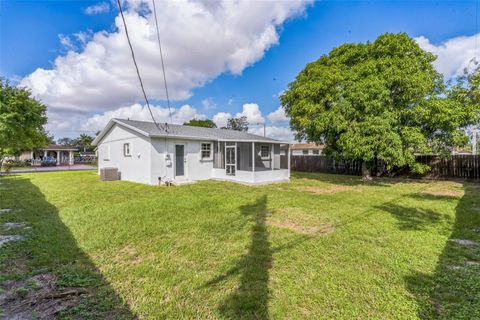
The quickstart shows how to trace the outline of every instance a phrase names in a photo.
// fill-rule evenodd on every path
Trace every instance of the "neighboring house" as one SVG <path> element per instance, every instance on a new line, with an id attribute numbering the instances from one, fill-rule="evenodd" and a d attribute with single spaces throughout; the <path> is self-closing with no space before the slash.
<path id="1" fill-rule="evenodd" d="M 314 143 L 300 143 L 296 144 L 292 144 L 291 147 L 291 151 L 292 155 L 321 155 L 324 148 L 324 145 L 318 145 Z"/>
<path id="2" fill-rule="evenodd" d="M 112 119 L 94 140 L 92 144 L 97 146 L 99 174 L 102 168 L 113 167 L 118 169 L 121 179 L 125 180 L 153 185 L 168 181 L 176 183 L 208 179 L 217 179 L 234 181 L 253 184 L 281 181 L 288 181 L 290 177 L 288 144 L 272 139 L 244 132 L 229 130 L 167 124 L 156 124 L 148 122 L 118 119 Z"/>
<path id="3" fill-rule="evenodd" d="M 30 151 L 25 151 L 19 156 L 14 158 L 15 160 L 22 161 L 31 161 L 32 165 L 41 165 L 42 162 L 51 162 L 56 163 L 56 165 L 74 165 L 74 152 L 79 150 L 72 147 L 51 144 L 46 147 Z"/>

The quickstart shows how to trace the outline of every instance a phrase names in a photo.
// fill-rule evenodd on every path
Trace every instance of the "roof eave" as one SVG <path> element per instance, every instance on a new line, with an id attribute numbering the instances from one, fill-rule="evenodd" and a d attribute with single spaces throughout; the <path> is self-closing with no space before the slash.
<path id="1" fill-rule="evenodd" d="M 94 146 L 98 146 L 98 145 L 104 137 L 115 124 L 117 124 L 127 128 L 148 137 L 151 136 L 146 132 L 141 130 L 133 126 L 124 123 L 120 120 L 113 118 L 108 123 L 105 127 L 97 136 L 92 142 L 93 147 Z"/>

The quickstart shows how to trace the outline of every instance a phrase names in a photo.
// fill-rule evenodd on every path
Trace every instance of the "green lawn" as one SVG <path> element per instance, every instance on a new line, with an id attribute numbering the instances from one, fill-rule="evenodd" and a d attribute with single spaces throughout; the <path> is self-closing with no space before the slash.
<path id="1" fill-rule="evenodd" d="M 0 246 L 0 281 L 10 302 L 0 301 L 6 316 L 21 312 L 32 313 L 29 317 L 40 316 L 49 312 L 61 318 L 170 318 L 317 319 L 321 318 L 390 319 L 479 319 L 480 313 L 480 184 L 382 179 L 364 185 L 358 177 L 320 174 L 294 174 L 291 183 L 252 187 L 232 183 L 209 181 L 177 187 L 156 187 L 124 182 L 100 182 L 94 171 L 11 175 L 0 179 L 0 208 L 19 209 L 0 214 L 0 223 L 25 222 L 26 226 L 9 229 L 0 226 L 0 234 L 23 234 L 25 239 Z M 48 301 L 56 303 L 54 312 L 46 307 Z"/>

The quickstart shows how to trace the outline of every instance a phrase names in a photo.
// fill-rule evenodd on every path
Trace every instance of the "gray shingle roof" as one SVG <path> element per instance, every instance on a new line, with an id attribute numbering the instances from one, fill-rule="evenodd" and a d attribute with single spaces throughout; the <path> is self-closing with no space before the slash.
<path id="1" fill-rule="evenodd" d="M 244 141 L 275 142 L 280 142 L 280 141 L 266 137 L 261 136 L 245 132 L 223 129 L 209 128 L 170 124 L 161 124 L 157 127 L 153 122 L 119 119 L 112 119 L 117 123 L 132 127 L 145 133 L 149 136 L 168 136 L 189 138 L 196 139 L 221 140 Z"/>

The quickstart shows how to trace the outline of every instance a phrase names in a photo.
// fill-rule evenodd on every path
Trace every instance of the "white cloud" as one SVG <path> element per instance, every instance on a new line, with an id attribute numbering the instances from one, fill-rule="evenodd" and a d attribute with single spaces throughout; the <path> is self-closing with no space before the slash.
<path id="1" fill-rule="evenodd" d="M 289 118 L 286 116 L 284 108 L 280 106 L 278 109 L 273 112 L 269 113 L 267 117 L 272 123 L 284 123 L 289 121 Z"/>
<path id="2" fill-rule="evenodd" d="M 160 3 L 158 8 L 160 34 L 162 38 L 168 83 L 171 99 L 180 100 L 190 97 L 192 89 L 203 86 L 206 82 L 225 72 L 240 74 L 247 67 L 262 58 L 266 50 L 278 43 L 278 30 L 286 19 L 302 13 L 310 0 L 282 1 L 226 1 L 219 2 L 165 1 Z M 29 87 L 34 95 L 40 99 L 52 109 L 59 110 L 71 110 L 79 112 L 103 112 L 141 101 L 142 97 L 134 67 L 131 58 L 121 17 L 117 16 L 115 20 L 116 31 L 111 32 L 103 31 L 95 33 L 89 37 L 75 35 L 79 42 L 85 41 L 80 52 L 70 51 L 65 55 L 56 58 L 52 69 L 39 68 L 22 80 L 20 85 Z M 165 99 L 163 81 L 154 18 L 150 11 L 144 8 L 151 5 L 151 1 L 139 3 L 135 0 L 127 0 L 125 16 L 136 55 L 149 99 Z M 92 7 L 91 12 L 99 12 Z"/>
<path id="3" fill-rule="evenodd" d="M 101 2 L 87 7 L 84 11 L 87 15 L 94 15 L 104 13 L 106 13 L 110 11 L 110 5 L 106 2 Z"/>
<path id="4" fill-rule="evenodd" d="M 229 113 L 224 112 L 220 112 L 213 116 L 213 121 L 217 126 L 218 128 L 225 127 L 226 127 L 227 123 L 227 120 L 233 116 Z"/>
<path id="5" fill-rule="evenodd" d="M 237 119 L 239 117 L 245 116 L 250 124 L 264 123 L 266 121 L 263 117 L 259 107 L 258 104 L 254 103 L 243 104 L 243 108 L 242 112 L 236 114 Z"/>
<path id="6" fill-rule="evenodd" d="M 73 51 L 77 49 L 71 38 L 62 34 L 60 34 L 58 35 L 60 43 L 64 49 L 69 50 L 73 50 Z"/>
<path id="7" fill-rule="evenodd" d="M 294 135 L 290 128 L 289 127 L 273 126 L 267 126 L 266 129 L 266 136 L 272 138 L 283 141 L 290 142 L 294 141 Z M 248 132 L 255 134 L 262 136 L 263 136 L 263 130 L 264 130 L 263 126 L 258 126 L 254 127 L 250 127 Z"/>
<path id="8" fill-rule="evenodd" d="M 203 99 L 201 102 L 202 105 L 205 110 L 215 109 L 217 105 L 210 96 L 209 98 Z"/>
<path id="9" fill-rule="evenodd" d="M 477 54 L 477 61 L 478 59 L 478 51 L 475 53 L 475 37 L 479 34 L 471 36 L 461 36 L 449 39 L 439 44 L 432 44 L 429 39 L 423 36 L 415 38 L 420 47 L 425 50 L 433 53 L 438 56 L 438 57 L 434 64 L 438 71 L 444 74 L 445 78 L 448 79 L 462 74 L 464 69 L 473 67 L 471 61 Z"/>
<path id="10" fill-rule="evenodd" d="M 108 111 L 100 114 L 97 114 L 87 119 L 85 123 L 82 125 L 81 129 L 87 131 L 95 131 L 103 129 L 110 119 L 117 118 L 145 121 L 152 121 L 150 114 L 146 105 L 143 106 L 137 103 L 127 107 L 123 107 L 112 111 Z M 188 105 L 184 105 L 178 109 L 172 109 L 172 122 L 178 124 L 182 124 L 194 118 L 201 119 L 205 118 L 204 114 L 199 114 L 196 109 Z M 171 122 L 168 108 L 163 108 L 159 106 L 151 106 L 152 112 L 157 122 L 160 123 Z"/>

